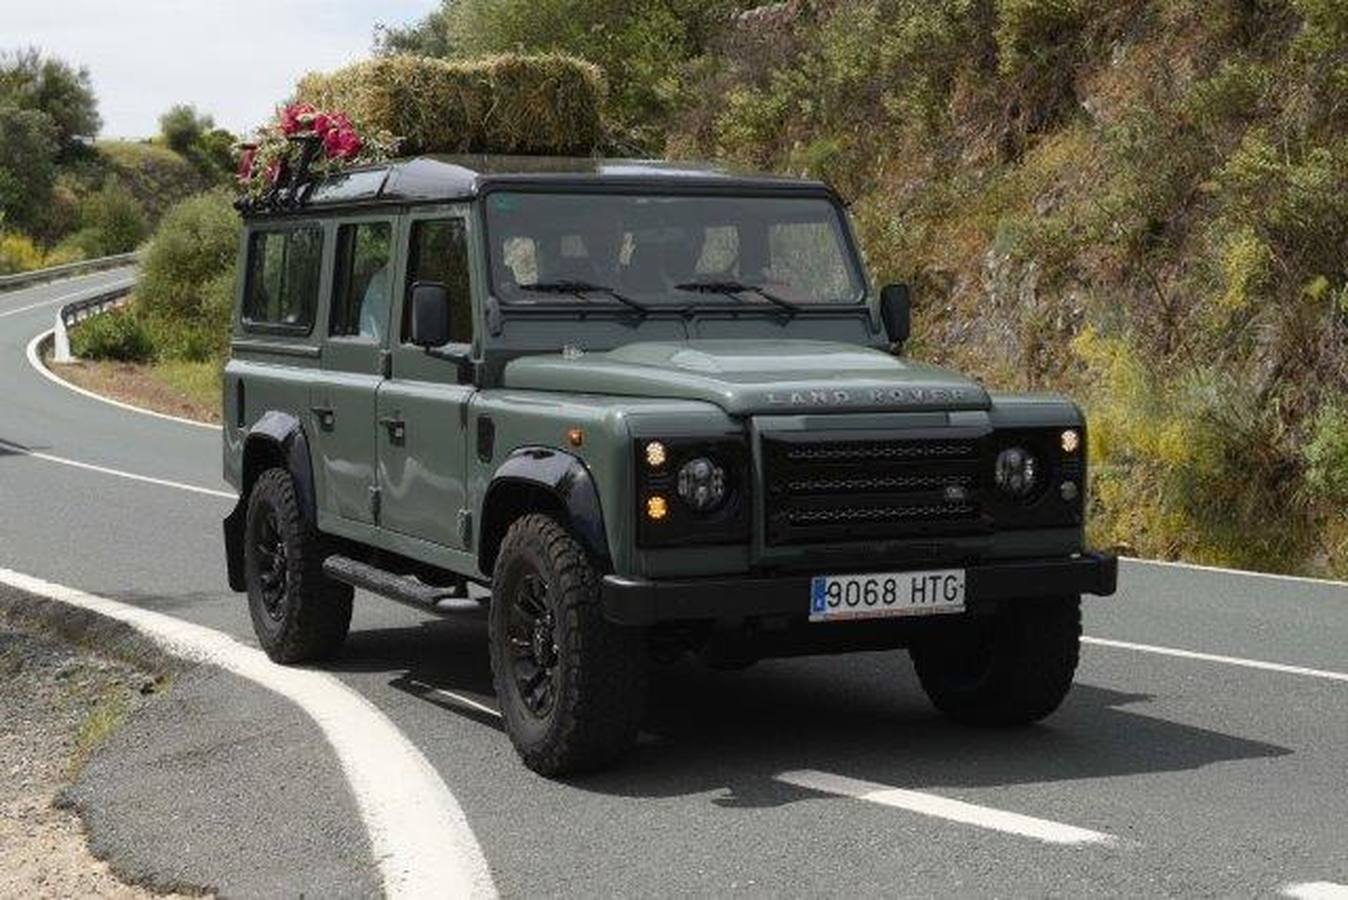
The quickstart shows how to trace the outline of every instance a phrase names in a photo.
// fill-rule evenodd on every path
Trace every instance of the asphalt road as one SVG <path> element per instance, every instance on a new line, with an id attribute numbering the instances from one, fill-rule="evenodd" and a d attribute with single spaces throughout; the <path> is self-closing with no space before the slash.
<path id="1" fill-rule="evenodd" d="M 346 652 L 330 670 L 382 710 L 431 762 L 462 805 L 503 895 L 988 895 L 1275 895 L 1298 883 L 1348 884 L 1348 680 L 1331 676 L 1348 671 L 1348 586 L 1125 562 L 1117 597 L 1086 601 L 1086 634 L 1096 640 L 1181 649 L 1235 660 L 1178 657 L 1114 644 L 1088 643 L 1072 697 L 1046 724 L 1022 731 L 981 733 L 947 724 L 929 707 L 903 653 L 766 662 L 743 674 L 717 673 L 689 664 L 658 674 L 649 722 L 638 750 L 620 770 L 563 783 L 541 779 L 520 766 L 492 715 L 469 709 L 442 691 L 493 705 L 482 622 L 435 619 L 362 595 Z M 0 565 L 209 626 L 255 646 L 244 602 L 225 586 L 219 526 L 230 500 L 61 464 L 64 459 L 223 492 L 218 434 L 128 412 L 68 392 L 30 370 L 25 345 L 51 322 L 56 299 L 126 275 L 108 273 L 0 296 Z M 195 830 L 191 816 L 174 824 L 207 846 L 226 828 L 224 867 L 262 867 L 298 890 L 315 867 L 303 865 L 303 847 L 328 846 L 323 865 L 337 867 L 343 894 L 371 891 L 369 851 L 342 829 L 349 796 L 318 735 L 259 700 L 257 742 L 241 685 L 209 677 L 199 689 L 220 692 L 221 719 L 199 726 L 249 745 L 228 786 L 212 774 L 187 792 L 210 799 L 230 789 L 252 798 L 233 819 Z M 138 823 L 135 803 L 108 803 L 126 837 L 102 848 L 153 867 L 156 852 L 174 857 L 159 825 Z M 289 852 L 268 854 L 246 836 L 257 821 L 272 822 L 293 803 L 294 828 L 320 823 Z M 310 792 L 268 791 L 297 767 L 310 773 Z M 267 892 L 227 871 L 210 876 L 231 893 Z M 1243 659 L 1300 667 L 1279 672 L 1239 665 Z M 110 796 L 134 795 L 134 787 L 111 776 Z M 160 800 L 158 819 L 172 814 L 173 802 Z"/>

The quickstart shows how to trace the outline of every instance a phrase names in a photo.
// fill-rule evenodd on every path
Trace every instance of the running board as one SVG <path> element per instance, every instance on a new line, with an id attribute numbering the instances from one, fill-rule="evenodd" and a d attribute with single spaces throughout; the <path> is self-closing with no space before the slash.
<path id="1" fill-rule="evenodd" d="M 466 595 L 466 588 L 446 588 L 426 584 L 413 576 L 399 575 L 342 555 L 332 555 L 325 559 L 322 566 L 324 574 L 330 579 L 354 586 L 424 611 L 445 615 L 482 611 L 484 606 Z"/>

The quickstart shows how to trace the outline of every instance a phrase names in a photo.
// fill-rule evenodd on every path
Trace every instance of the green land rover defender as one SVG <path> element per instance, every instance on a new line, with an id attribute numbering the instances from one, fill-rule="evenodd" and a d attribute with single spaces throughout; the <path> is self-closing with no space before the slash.
<path id="1" fill-rule="evenodd" d="M 244 209 L 245 235 L 225 393 L 224 471 L 241 498 L 224 525 L 230 586 L 245 592 L 260 645 L 279 663 L 309 662 L 337 653 L 349 628 L 354 587 L 446 614 L 485 607 L 494 685 L 509 736 L 528 767 L 552 775 L 605 765 L 635 742 L 649 667 L 691 651 L 713 666 L 742 667 L 764 657 L 906 648 L 934 705 L 954 719 L 978 725 L 1026 724 L 1052 713 L 1068 692 L 1078 660 L 1081 594 L 1113 594 L 1118 562 L 1084 547 L 1085 423 L 1077 406 L 1060 396 L 995 394 L 960 374 L 905 359 L 910 297 L 902 284 L 877 291 L 867 278 L 843 202 L 823 183 L 664 163 L 585 159 L 422 157 L 328 176 Z"/>

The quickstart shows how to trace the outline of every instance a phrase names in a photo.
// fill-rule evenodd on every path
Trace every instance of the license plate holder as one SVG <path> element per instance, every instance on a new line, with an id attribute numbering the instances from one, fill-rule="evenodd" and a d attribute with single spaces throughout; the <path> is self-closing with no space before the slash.
<path id="1" fill-rule="evenodd" d="M 809 604 L 809 618 L 811 622 L 824 622 L 961 613 L 965 611 L 966 572 L 962 569 L 815 576 L 812 580 Z"/>

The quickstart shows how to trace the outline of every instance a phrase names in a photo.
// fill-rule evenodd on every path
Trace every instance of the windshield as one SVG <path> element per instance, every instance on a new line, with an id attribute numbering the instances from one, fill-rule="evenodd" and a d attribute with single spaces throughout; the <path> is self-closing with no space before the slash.
<path id="1" fill-rule="evenodd" d="M 780 304 L 856 303 L 865 295 L 862 279 L 844 234 L 838 207 L 825 198 L 628 195 L 624 194 L 495 192 L 488 196 L 486 207 L 493 285 L 496 296 L 506 303 L 615 302 L 615 296 L 644 305 L 738 304 L 780 308 Z"/>

